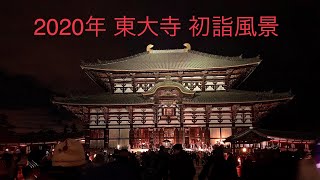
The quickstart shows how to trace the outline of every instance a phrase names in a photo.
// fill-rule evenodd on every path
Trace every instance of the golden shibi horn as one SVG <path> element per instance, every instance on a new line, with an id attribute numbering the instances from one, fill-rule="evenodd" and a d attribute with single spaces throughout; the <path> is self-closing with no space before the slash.
<path id="1" fill-rule="evenodd" d="M 186 50 L 191 50 L 191 45 L 189 43 L 185 43 L 182 45 L 184 45 Z"/>
<path id="2" fill-rule="evenodd" d="M 146 48 L 147 53 L 148 52 L 151 52 L 153 47 L 155 46 L 151 44 L 149 44 Z"/>

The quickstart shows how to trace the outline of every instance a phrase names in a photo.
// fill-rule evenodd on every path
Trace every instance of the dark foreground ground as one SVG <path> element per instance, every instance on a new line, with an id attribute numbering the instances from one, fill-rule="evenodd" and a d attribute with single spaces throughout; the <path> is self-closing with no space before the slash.
<path id="1" fill-rule="evenodd" d="M 297 180 L 320 180 L 320 169 L 317 169 L 316 166 L 315 161 L 311 159 L 304 159 L 300 161 L 299 161 L 298 165 Z"/>
<path id="2" fill-rule="evenodd" d="M 264 171 L 265 174 L 260 174 L 260 178 L 258 179 L 252 178 L 252 180 L 269 179 L 272 177 L 272 179 L 287 180 L 320 180 L 320 169 L 318 169 L 317 170 L 315 161 L 312 159 L 303 159 L 295 163 L 289 164 L 285 166 L 283 166 L 280 164 L 276 165 L 273 167 L 271 167 L 270 172 L 266 172 L 269 170 Z M 195 178 L 194 176 L 194 180 L 198 180 L 198 176 L 202 170 L 202 166 L 196 166 L 195 164 L 196 172 L 197 172 Z M 240 178 L 238 179 L 241 180 L 247 180 L 242 178 Z"/>

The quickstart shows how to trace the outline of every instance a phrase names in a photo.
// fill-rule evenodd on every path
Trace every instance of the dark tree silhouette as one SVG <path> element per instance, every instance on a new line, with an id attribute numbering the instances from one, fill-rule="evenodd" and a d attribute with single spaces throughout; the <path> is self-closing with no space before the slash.
<path id="1" fill-rule="evenodd" d="M 69 126 L 66 124 L 64 127 L 64 133 L 68 133 Z"/>
<path id="2" fill-rule="evenodd" d="M 74 122 L 71 127 L 72 131 L 72 133 L 77 133 L 78 131 L 77 127 L 76 126 Z"/>
<path id="3" fill-rule="evenodd" d="M 14 128 L 14 126 L 9 123 L 8 120 L 8 116 L 4 114 L 0 114 L 0 126 L 1 128 L 10 129 Z"/>

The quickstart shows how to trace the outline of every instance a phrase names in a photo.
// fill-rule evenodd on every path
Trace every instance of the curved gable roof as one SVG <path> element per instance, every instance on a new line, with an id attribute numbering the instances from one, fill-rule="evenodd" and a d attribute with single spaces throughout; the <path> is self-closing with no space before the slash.
<path id="1" fill-rule="evenodd" d="M 111 61 L 106 61 L 98 63 L 86 64 L 81 66 L 82 69 L 95 70 L 120 71 L 150 71 L 173 70 L 190 70 L 213 69 L 218 69 L 232 67 L 251 65 L 257 66 L 262 60 L 258 57 L 249 58 L 235 57 L 228 57 L 215 55 L 192 50 L 180 49 L 172 49 L 170 50 L 154 50 L 147 52 L 142 53 L 132 56 Z"/>
<path id="2" fill-rule="evenodd" d="M 168 79 L 162 82 L 160 82 L 156 84 L 148 91 L 142 94 L 146 96 L 151 95 L 153 95 L 158 89 L 163 88 L 169 87 L 174 88 L 178 88 L 181 92 L 182 93 L 188 95 L 193 95 L 196 93 L 193 91 L 189 90 L 182 85 L 181 83 L 175 82 L 171 80 L 170 80 L 167 78 Z"/>

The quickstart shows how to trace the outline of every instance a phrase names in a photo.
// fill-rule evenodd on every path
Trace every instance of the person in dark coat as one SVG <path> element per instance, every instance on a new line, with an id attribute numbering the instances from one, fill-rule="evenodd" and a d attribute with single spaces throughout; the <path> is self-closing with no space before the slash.
<path id="1" fill-rule="evenodd" d="M 223 147 L 215 147 L 217 148 L 213 150 L 212 154 L 209 158 L 207 162 L 200 173 L 198 179 L 199 177 L 199 180 L 209 179 L 210 180 L 227 180 L 227 173 L 226 168 L 227 170 L 226 162 L 223 152 Z"/>
<path id="2" fill-rule="evenodd" d="M 254 166 L 253 157 L 251 155 L 247 155 L 243 161 L 242 165 L 241 176 L 243 179 L 250 180 L 254 180 L 255 178 Z M 261 165 L 265 166 L 266 162 L 262 162 L 264 163 L 261 163 Z M 264 167 L 263 169 L 265 169 Z M 261 167 L 260 168 L 261 170 Z"/>
<path id="3" fill-rule="evenodd" d="M 236 180 L 238 177 L 237 173 L 237 169 L 236 169 L 238 165 L 237 161 L 233 155 L 233 154 L 229 152 L 228 155 L 226 163 L 226 175 L 228 180 Z"/>
<path id="4" fill-rule="evenodd" d="M 1 179 L 13 180 L 14 179 L 15 171 L 15 165 L 14 156 L 8 152 L 5 152 L 0 159 L 1 160 L 0 163 L 1 168 L 0 171 L 0 178 Z M 3 172 L 4 174 L 2 174 Z"/>
<path id="5" fill-rule="evenodd" d="M 175 144 L 173 147 L 173 155 L 169 165 L 169 176 L 171 180 L 193 180 L 193 178 L 196 172 L 193 162 L 191 158 L 183 149 L 181 144 Z"/>
<path id="6" fill-rule="evenodd" d="M 151 151 L 148 151 L 145 155 L 145 156 L 142 162 L 143 172 L 143 180 L 160 180 L 159 169 L 159 165 L 160 165 L 158 156 L 157 156 L 155 152 Z"/>
<path id="7" fill-rule="evenodd" d="M 137 163 L 131 158 L 129 153 L 126 149 L 122 149 L 122 150 L 117 151 L 117 154 L 115 160 L 107 164 L 105 164 L 100 162 L 99 165 L 95 165 L 87 170 L 85 174 L 81 179 L 82 180 L 88 180 L 92 179 L 97 180 L 104 180 L 108 179 L 113 180 L 140 180 L 140 174 L 139 167 L 137 167 Z"/>
<path id="8" fill-rule="evenodd" d="M 165 150 L 164 146 L 160 146 L 159 155 L 158 153 L 159 159 L 159 175 L 161 180 L 167 180 L 168 178 L 169 159 L 169 155 Z"/>

